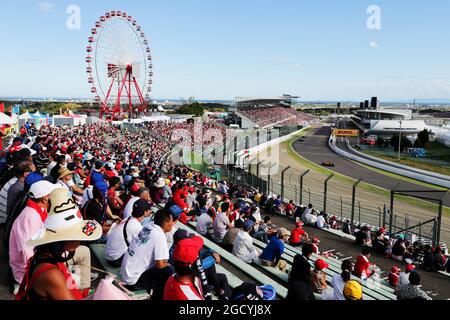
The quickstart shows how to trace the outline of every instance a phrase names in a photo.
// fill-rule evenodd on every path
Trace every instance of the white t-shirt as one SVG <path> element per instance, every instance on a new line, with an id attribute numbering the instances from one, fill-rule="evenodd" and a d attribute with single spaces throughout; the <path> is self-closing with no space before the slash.
<path id="1" fill-rule="evenodd" d="M 253 239 L 248 232 L 241 230 L 238 234 L 234 243 L 233 250 L 232 252 L 234 256 L 247 263 L 251 263 L 258 258 L 258 253 L 256 249 L 253 245 Z"/>
<path id="2" fill-rule="evenodd" d="M 173 244 L 174 242 L 173 237 L 176 232 L 179 228 L 174 224 L 171 231 L 167 233 L 165 233 L 166 238 L 168 245 L 169 249 Z"/>
<path id="3" fill-rule="evenodd" d="M 131 196 L 133 197 L 129 200 L 124 209 L 123 218 L 125 219 L 131 216 L 133 211 L 133 206 L 139 199 L 139 197 L 133 196 Z"/>
<path id="4" fill-rule="evenodd" d="M 110 261 L 115 261 L 122 257 L 126 252 L 128 247 L 127 246 L 123 236 L 123 230 L 126 223 L 128 219 L 125 219 L 120 223 L 110 230 L 107 236 L 107 241 L 105 251 L 105 258 Z M 132 217 L 129 221 L 127 225 L 126 232 L 129 245 L 133 240 L 140 232 L 143 228 L 140 222 L 136 218 Z"/>
<path id="5" fill-rule="evenodd" d="M 4 223 L 6 221 L 7 215 L 6 211 L 7 209 L 7 198 L 8 192 L 11 186 L 17 182 L 17 177 L 14 177 L 7 182 L 1 190 L 0 193 L 0 223 Z"/>
<path id="6" fill-rule="evenodd" d="M 89 186 L 83 191 L 83 195 L 81 207 L 84 207 L 87 202 L 92 199 L 93 199 L 93 186 Z"/>
<path id="7" fill-rule="evenodd" d="M 402 284 L 407 284 L 411 283 L 409 281 L 409 277 L 410 273 L 401 272 L 399 276 L 399 283 Z"/>
<path id="8" fill-rule="evenodd" d="M 208 234 L 208 230 L 209 230 L 213 227 L 213 223 L 212 219 L 207 213 L 203 213 L 198 219 L 196 226 L 196 231 L 202 235 L 205 236 Z"/>
<path id="9" fill-rule="evenodd" d="M 230 223 L 228 218 L 226 214 L 222 212 L 218 212 L 213 224 L 214 235 L 214 239 L 219 242 L 221 242 L 227 231 L 227 225 Z"/>
<path id="10" fill-rule="evenodd" d="M 153 267 L 156 260 L 169 260 L 169 249 L 167 244 L 167 240 L 163 231 L 158 225 L 151 224 L 147 227 L 142 229 L 140 233 L 134 238 L 124 256 L 120 273 L 123 281 L 128 285 L 132 285 L 136 284 L 142 274 L 147 270 Z"/>
<path id="11" fill-rule="evenodd" d="M 333 288 L 333 300 L 345 300 L 345 298 L 343 294 L 344 286 L 345 288 L 345 283 L 343 280 L 341 275 L 339 274 L 337 274 L 333 276 L 331 285 Z"/>
<path id="12" fill-rule="evenodd" d="M 317 227 L 322 229 L 323 228 L 325 227 L 326 223 L 326 222 L 323 216 L 318 216 L 317 219 L 316 223 Z"/>

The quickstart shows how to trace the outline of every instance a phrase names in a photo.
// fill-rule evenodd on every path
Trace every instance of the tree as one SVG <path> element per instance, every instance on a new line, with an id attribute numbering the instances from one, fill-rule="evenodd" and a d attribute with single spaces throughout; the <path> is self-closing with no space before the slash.
<path id="1" fill-rule="evenodd" d="M 401 145 L 401 151 L 403 151 L 407 148 L 411 148 L 412 146 L 412 145 L 411 141 L 404 136 L 402 134 Z M 399 139 L 399 135 L 397 134 L 393 135 L 390 140 L 390 144 L 394 149 L 394 150 L 398 152 Z"/>
<path id="2" fill-rule="evenodd" d="M 430 132 L 426 129 L 418 133 L 418 139 L 420 147 L 418 148 L 423 148 L 427 146 L 430 141 Z"/>
<path id="3" fill-rule="evenodd" d="M 382 148 L 385 144 L 384 138 L 380 136 L 378 136 L 376 141 L 376 145 L 380 148 Z"/>

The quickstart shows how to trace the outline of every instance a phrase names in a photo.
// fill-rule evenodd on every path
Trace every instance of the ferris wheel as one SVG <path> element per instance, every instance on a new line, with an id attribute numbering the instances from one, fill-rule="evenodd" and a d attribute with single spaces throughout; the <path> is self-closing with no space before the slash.
<path id="1" fill-rule="evenodd" d="M 111 11 L 100 17 L 92 29 L 88 41 L 86 62 L 87 66 L 88 82 L 91 87 L 91 93 L 95 95 L 95 102 L 100 103 L 100 119 L 104 115 L 114 118 L 122 118 L 128 111 L 131 115 L 135 113 L 141 113 L 146 111 L 153 83 L 153 69 L 151 51 L 149 43 L 141 27 L 134 18 L 125 12 L 117 11 Z"/>

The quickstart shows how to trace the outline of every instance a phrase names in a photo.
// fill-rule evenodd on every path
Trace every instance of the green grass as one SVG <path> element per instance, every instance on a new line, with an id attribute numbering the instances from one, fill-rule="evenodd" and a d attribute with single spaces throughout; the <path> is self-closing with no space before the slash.
<path id="1" fill-rule="evenodd" d="M 445 161 L 450 162 L 450 148 L 449 148 L 442 144 L 436 141 L 432 142 L 430 142 L 426 150 L 429 152 L 432 157 L 440 159 Z"/>
<path id="2" fill-rule="evenodd" d="M 300 155 L 294 151 L 293 147 L 293 143 L 299 138 L 305 135 L 313 129 L 311 127 L 308 131 L 307 129 L 300 134 L 293 137 L 289 140 L 283 143 L 282 142 L 282 147 L 286 149 L 289 156 L 295 159 L 304 166 L 310 169 L 323 174 L 328 175 L 335 174 L 334 178 L 348 184 L 353 185 L 357 180 L 325 168 L 310 161 Z M 409 197 L 401 196 L 396 196 L 396 199 L 400 199 L 402 202 L 428 210 L 437 212 L 438 208 L 438 205 L 422 200 Z M 363 182 L 358 187 L 368 191 L 385 197 L 390 199 L 390 191 L 386 189 L 370 184 Z M 443 214 L 450 216 L 450 207 L 443 207 Z"/>
<path id="3" fill-rule="evenodd" d="M 444 187 L 443 187 L 431 184 L 417 180 L 403 176 L 399 175 L 380 169 L 376 168 L 363 164 L 353 161 L 356 164 L 366 168 L 369 170 L 388 176 L 404 181 L 413 183 L 425 187 L 443 191 L 448 190 Z"/>
<path id="4" fill-rule="evenodd" d="M 429 171 L 439 173 L 439 174 L 450 175 L 450 166 L 443 166 L 435 165 L 421 161 L 420 159 L 416 160 L 412 158 L 403 158 L 399 161 L 397 157 L 392 156 L 378 153 L 379 152 L 367 151 L 362 151 L 366 154 L 396 163 L 408 166 L 415 168 Z"/>

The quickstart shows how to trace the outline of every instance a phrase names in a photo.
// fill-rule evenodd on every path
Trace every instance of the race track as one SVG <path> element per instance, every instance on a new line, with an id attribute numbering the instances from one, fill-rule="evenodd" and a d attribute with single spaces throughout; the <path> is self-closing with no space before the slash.
<path id="1" fill-rule="evenodd" d="M 314 130 L 305 138 L 299 139 L 293 143 L 293 148 L 299 155 L 320 166 L 325 161 L 331 161 L 335 164 L 335 168 L 328 168 L 328 169 L 349 177 L 356 179 L 362 178 L 367 183 L 390 190 L 394 188 L 397 184 L 401 184 L 399 190 L 424 191 L 419 193 L 413 193 L 416 195 L 437 199 L 441 197 L 443 193 L 427 193 L 426 191 L 434 190 L 429 188 L 413 183 L 391 177 L 371 170 L 339 156 L 329 149 L 328 145 L 328 141 L 331 131 L 331 127 L 324 126 Z M 342 139 L 338 139 L 337 146 L 342 149 L 348 151 Z M 450 197 L 447 197 L 444 204 L 450 208 Z"/>

